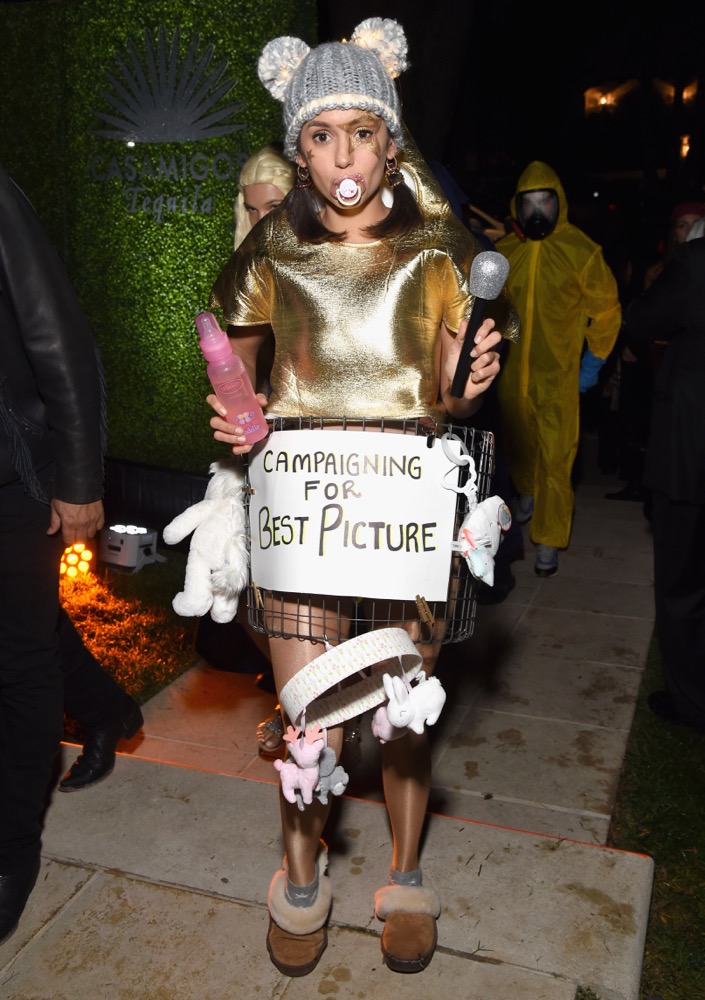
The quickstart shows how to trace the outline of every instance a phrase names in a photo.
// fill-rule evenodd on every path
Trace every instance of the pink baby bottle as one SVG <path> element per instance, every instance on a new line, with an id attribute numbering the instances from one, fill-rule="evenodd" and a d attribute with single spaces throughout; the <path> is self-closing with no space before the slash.
<path id="1" fill-rule="evenodd" d="M 227 421 L 240 426 L 249 443 L 253 444 L 267 436 L 269 428 L 242 361 L 232 350 L 227 334 L 222 330 L 212 312 L 202 312 L 195 319 L 201 350 L 207 362 L 207 373 L 215 394 L 227 410 Z"/>

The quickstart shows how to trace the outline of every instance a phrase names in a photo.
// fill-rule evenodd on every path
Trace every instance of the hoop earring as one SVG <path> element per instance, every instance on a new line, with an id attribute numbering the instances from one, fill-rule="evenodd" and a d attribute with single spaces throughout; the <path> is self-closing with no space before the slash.
<path id="1" fill-rule="evenodd" d="M 309 189 L 313 187 L 313 183 L 310 176 L 310 172 L 308 168 L 297 165 L 297 174 L 295 184 L 296 189 Z"/>
<path id="2" fill-rule="evenodd" d="M 386 178 L 389 185 L 392 189 L 399 185 L 404 183 L 403 175 L 397 164 L 396 156 L 386 160 L 385 173 Z"/>

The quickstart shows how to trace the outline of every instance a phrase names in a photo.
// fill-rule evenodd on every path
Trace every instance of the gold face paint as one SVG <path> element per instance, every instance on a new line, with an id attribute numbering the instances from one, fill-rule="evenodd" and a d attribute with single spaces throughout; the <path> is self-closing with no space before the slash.
<path id="1" fill-rule="evenodd" d="M 350 136 L 350 152 L 358 148 L 367 147 L 378 158 L 381 154 L 381 149 L 378 137 L 383 120 L 371 112 L 361 111 L 351 121 L 334 126 Z M 303 127 L 300 138 L 301 150 L 305 158 L 309 160 L 316 155 L 318 143 L 315 137 L 318 128 L 323 133 L 330 132 L 330 126 L 325 119 L 325 111 L 321 117 L 310 121 Z"/>
<path id="2" fill-rule="evenodd" d="M 303 125 L 299 139 L 300 151 L 296 161 L 309 167 L 315 188 L 324 196 L 346 209 L 354 208 L 364 201 L 369 190 L 374 195 L 378 191 L 385 165 L 385 149 L 392 146 L 384 120 L 367 110 L 329 109 Z"/>
<path id="3" fill-rule="evenodd" d="M 342 126 L 343 130 L 349 134 L 351 151 L 362 146 L 367 146 L 375 155 L 379 156 L 381 152 L 378 140 L 378 135 L 382 120 L 370 112 L 363 112 L 351 121 Z"/>

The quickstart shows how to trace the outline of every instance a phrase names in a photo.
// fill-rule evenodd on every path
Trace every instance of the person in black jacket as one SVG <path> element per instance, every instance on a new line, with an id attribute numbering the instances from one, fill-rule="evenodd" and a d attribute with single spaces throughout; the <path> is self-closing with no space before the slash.
<path id="1" fill-rule="evenodd" d="M 92 538 L 104 524 L 103 501 L 104 427 L 101 371 L 89 325 L 60 260 L 26 196 L 0 166 L 0 594 L 0 898 L 0 943 L 15 930 L 40 868 L 41 828 L 45 799 L 63 729 L 65 666 L 75 686 L 85 683 L 80 665 L 61 661 L 66 638 L 60 637 L 59 568 L 63 547 Z"/>
<path id="2" fill-rule="evenodd" d="M 656 630 L 661 651 L 666 690 L 653 692 L 648 703 L 660 717 L 705 731 L 705 499 L 705 281 L 705 239 L 699 238 L 679 246 L 653 284 L 627 307 L 624 328 L 625 341 L 637 357 L 647 357 L 652 344 L 665 342 L 655 379 L 653 406 L 645 463 L 644 484 L 651 493 L 651 522 L 653 535 Z"/>

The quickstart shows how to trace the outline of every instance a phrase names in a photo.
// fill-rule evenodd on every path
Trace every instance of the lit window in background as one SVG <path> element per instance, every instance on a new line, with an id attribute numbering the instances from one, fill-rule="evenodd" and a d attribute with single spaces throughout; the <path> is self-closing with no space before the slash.
<path id="1" fill-rule="evenodd" d="M 690 135 L 681 135 L 680 138 L 680 158 L 684 159 L 688 156 L 690 149 Z"/>
<path id="2" fill-rule="evenodd" d="M 658 93 L 662 100 L 666 104 L 674 104 L 676 90 L 673 84 L 668 81 L 665 81 L 657 78 L 653 80 L 654 88 Z"/>
<path id="3" fill-rule="evenodd" d="M 610 112 L 616 110 L 623 98 L 639 87 L 639 80 L 631 79 L 621 84 L 607 84 L 590 88 L 584 92 L 584 110 L 586 115 L 604 111 Z"/>
<path id="4" fill-rule="evenodd" d="M 653 81 L 654 89 L 658 92 L 663 102 L 668 105 L 675 103 L 676 95 L 676 89 L 674 85 L 668 81 L 656 78 Z M 694 101 L 697 95 L 698 83 L 697 79 L 684 87 L 680 92 L 680 96 L 683 104 L 688 105 Z"/>
<path id="5" fill-rule="evenodd" d="M 684 104 L 690 104 L 695 100 L 698 90 L 698 80 L 697 79 L 683 89 L 683 100 Z"/>
<path id="6" fill-rule="evenodd" d="M 619 106 L 623 99 L 635 91 L 641 89 L 641 83 L 636 79 L 630 79 L 621 84 L 609 83 L 598 86 L 592 87 L 584 91 L 584 115 L 589 115 L 601 112 L 614 112 Z M 663 103 L 670 106 L 676 102 L 676 96 L 680 96 L 684 106 L 691 105 L 695 100 L 698 90 L 698 79 L 694 80 L 677 93 L 676 88 L 672 82 L 658 78 L 653 78 L 651 84 Z"/>
<path id="7" fill-rule="evenodd" d="M 83 543 L 76 543 L 73 545 L 65 548 L 64 552 L 61 559 L 60 570 L 61 578 L 66 577 L 72 579 L 85 575 L 92 569 L 91 564 L 93 557 L 93 552 Z"/>

